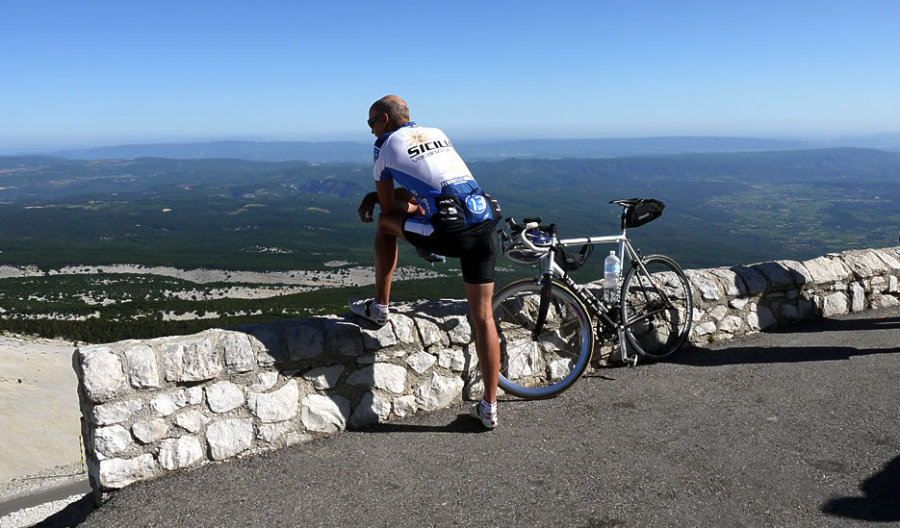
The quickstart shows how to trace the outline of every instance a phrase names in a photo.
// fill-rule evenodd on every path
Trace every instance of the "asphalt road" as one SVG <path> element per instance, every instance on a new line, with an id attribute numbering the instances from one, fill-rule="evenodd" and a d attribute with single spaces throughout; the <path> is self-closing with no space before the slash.
<path id="1" fill-rule="evenodd" d="M 178 526 L 182 527 L 315 526 L 417 527 L 436 526 L 711 527 L 823 527 L 900 525 L 900 310 L 893 309 L 793 327 L 786 333 L 768 333 L 711 348 L 683 351 L 669 362 L 594 371 L 557 399 L 542 401 L 502 401 L 498 430 L 481 433 L 462 406 L 360 431 L 350 432 L 231 463 L 209 466 L 128 487 L 85 518 L 67 520 L 88 527 Z M 65 511 L 44 525 L 65 522 Z"/>

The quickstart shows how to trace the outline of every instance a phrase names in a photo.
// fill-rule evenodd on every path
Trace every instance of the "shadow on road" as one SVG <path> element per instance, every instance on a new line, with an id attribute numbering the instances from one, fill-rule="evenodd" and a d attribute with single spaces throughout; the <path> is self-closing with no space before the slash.
<path id="1" fill-rule="evenodd" d="M 790 363 L 822 361 L 848 360 L 853 357 L 877 354 L 900 354 L 900 347 L 889 349 L 860 349 L 852 347 L 799 347 L 783 348 L 761 347 L 738 347 L 719 350 L 713 350 L 694 347 L 676 353 L 668 362 L 703 367 L 748 364 L 775 363 Z"/>
<path id="2" fill-rule="evenodd" d="M 860 490 L 865 494 L 861 497 L 843 497 L 830 500 L 822 506 L 822 511 L 826 514 L 854 519 L 876 522 L 893 522 L 900 521 L 900 455 L 891 461 L 879 472 L 865 480 L 860 486 Z"/>
<path id="3" fill-rule="evenodd" d="M 467 433 L 465 434 L 490 432 L 473 419 L 467 414 L 460 414 L 451 422 L 447 424 L 437 425 L 410 424 L 398 423 L 385 423 L 373 425 L 359 430 L 357 432 L 370 433 Z"/>
<path id="4" fill-rule="evenodd" d="M 87 494 L 77 501 L 69 504 L 65 508 L 36 524 L 32 525 L 32 528 L 40 528 L 73 527 L 78 525 L 85 521 L 90 513 L 94 511 L 95 507 L 93 499 L 91 494 Z"/>
<path id="5" fill-rule="evenodd" d="M 895 330 L 900 329 L 900 317 L 895 317 L 890 317 L 864 318 L 842 319 L 824 319 L 781 328 L 771 333 L 804 333 L 819 332 L 824 330 L 833 331 Z"/>
<path id="6" fill-rule="evenodd" d="M 847 360 L 855 356 L 900 353 L 900 347 L 884 348 L 866 348 L 864 340 L 861 347 L 845 346 L 820 346 L 825 341 L 818 339 L 818 346 L 786 346 L 780 347 L 727 345 L 722 349 L 693 347 L 680 351 L 667 361 L 694 366 L 715 366 L 745 364 L 776 363 Z M 858 314 L 839 319 L 821 319 L 802 323 L 765 332 L 765 334 L 792 334 L 798 335 L 828 332 L 837 335 L 844 332 L 879 332 L 879 335 L 900 330 L 900 317 L 896 316 L 896 309 L 885 312 L 889 315 L 862 317 Z M 842 343 L 855 343 L 855 341 L 845 339 Z"/>

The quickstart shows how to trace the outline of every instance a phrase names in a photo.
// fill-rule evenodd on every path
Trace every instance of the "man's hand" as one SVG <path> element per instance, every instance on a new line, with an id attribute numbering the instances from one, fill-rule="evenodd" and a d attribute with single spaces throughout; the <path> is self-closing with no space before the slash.
<path id="1" fill-rule="evenodd" d="M 375 206 L 378 202 L 378 198 L 377 193 L 371 192 L 366 195 L 361 202 L 358 211 L 359 216 L 361 221 L 365 223 L 372 223 L 374 220 L 374 210 Z"/>
<path id="2" fill-rule="evenodd" d="M 418 202 L 414 197 L 410 196 L 408 198 L 408 204 L 407 213 L 414 215 L 424 215 L 425 213 L 424 208 L 421 207 Z"/>

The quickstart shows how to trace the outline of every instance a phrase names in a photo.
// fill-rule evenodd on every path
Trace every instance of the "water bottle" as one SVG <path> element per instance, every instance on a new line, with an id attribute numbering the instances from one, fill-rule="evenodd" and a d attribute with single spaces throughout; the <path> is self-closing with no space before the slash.
<path id="1" fill-rule="evenodd" d="M 612 304 L 618 300 L 618 280 L 621 269 L 621 262 L 613 249 L 604 261 L 604 279 L 603 288 L 604 300 Z"/>

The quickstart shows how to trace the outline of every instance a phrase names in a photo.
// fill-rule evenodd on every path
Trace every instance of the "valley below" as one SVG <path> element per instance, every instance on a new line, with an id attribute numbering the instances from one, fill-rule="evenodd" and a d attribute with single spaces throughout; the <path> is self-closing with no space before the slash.
<path id="1" fill-rule="evenodd" d="M 365 163 L 152 158 L 83 160 L 46 156 L 0 157 L 0 331 L 93 343 L 191 333 L 210 328 L 270 322 L 279 319 L 347 314 L 348 299 L 373 297 L 372 224 L 361 224 L 356 211 L 360 199 L 371 189 L 371 166 Z M 504 218 L 543 217 L 543 224 L 557 223 L 561 238 L 618 234 L 621 209 L 608 200 L 635 197 L 657 198 L 667 204 L 662 218 L 627 233 L 644 253 L 668 254 L 686 268 L 724 267 L 776 260 L 804 260 L 832 252 L 896 245 L 900 231 L 900 154 L 873 149 L 831 148 L 807 150 L 660 154 L 610 158 L 514 158 L 468 163 L 481 185 L 501 202 Z M 436 298 L 464 298 L 456 260 L 430 267 L 403 243 L 391 300 L 407 302 Z M 534 275 L 532 267 L 516 265 L 501 256 L 498 260 L 497 283 Z M 576 280 L 589 281 L 602 277 L 602 257 L 611 248 L 601 246 L 592 260 L 576 273 Z"/>

